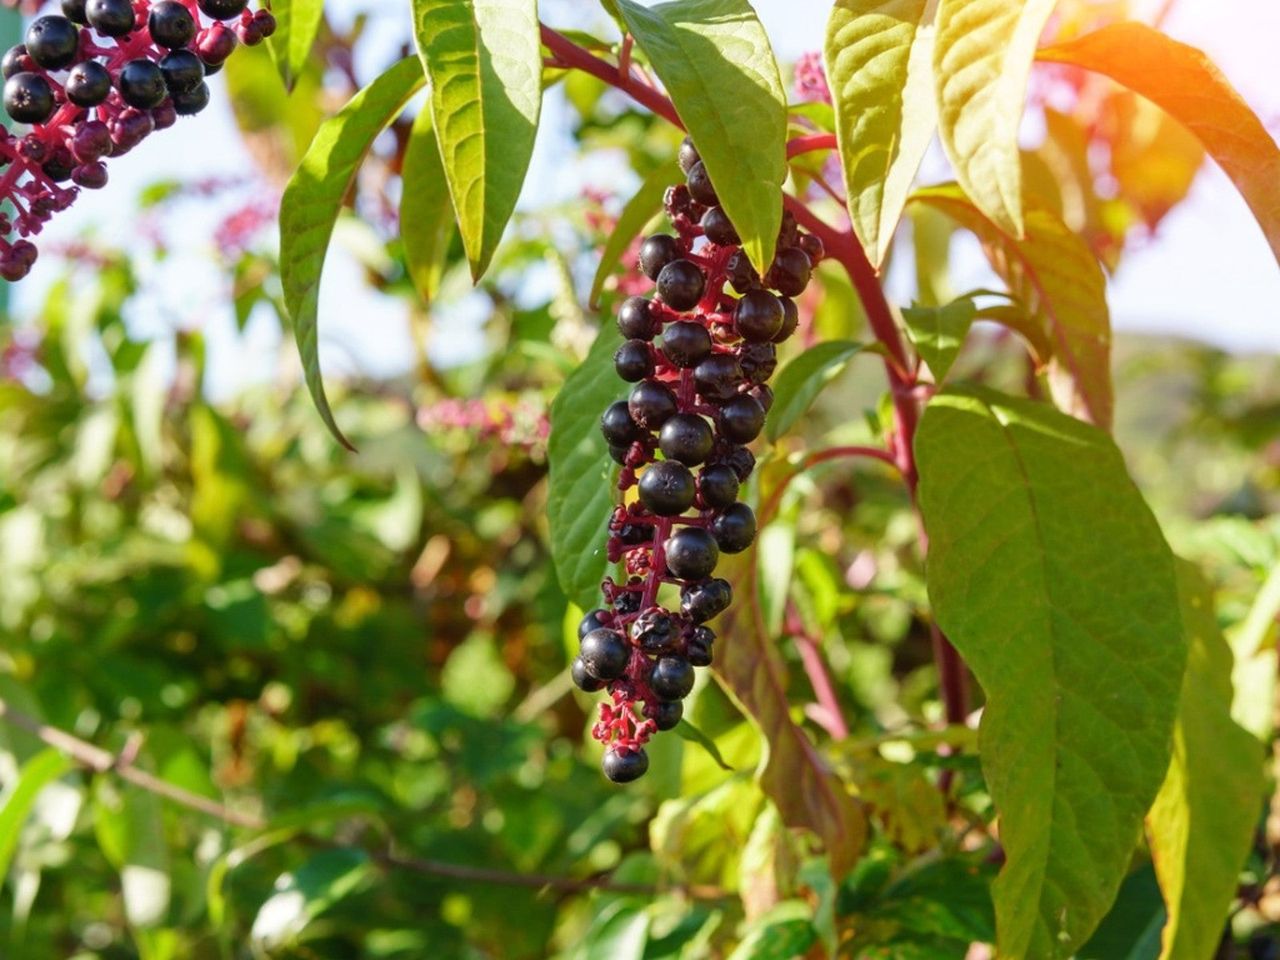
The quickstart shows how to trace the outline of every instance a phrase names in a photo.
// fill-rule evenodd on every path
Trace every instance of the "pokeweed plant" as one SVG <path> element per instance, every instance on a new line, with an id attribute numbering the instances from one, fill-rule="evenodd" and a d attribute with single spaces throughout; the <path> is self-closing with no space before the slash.
<path id="1" fill-rule="evenodd" d="M 409 276 L 424 301 L 436 295 L 455 233 L 475 281 L 492 268 L 529 168 L 545 89 L 572 76 L 587 76 L 670 126 L 671 161 L 646 177 L 605 245 L 591 299 L 620 290 L 608 321 L 552 406 L 547 531 L 561 588 L 582 617 L 570 676 L 584 691 L 609 690 L 594 730 L 610 780 L 635 781 L 649 766 L 644 744 L 657 729 L 710 743 L 682 714 L 696 665 L 709 665 L 729 700 L 754 721 L 764 744 L 755 776 L 782 823 L 820 842 L 828 873 L 846 914 L 876 882 L 876 838 L 886 823 L 882 789 L 836 748 L 816 745 L 787 700 L 777 637 L 805 635 L 780 518 L 807 473 L 820 465 L 865 460 L 896 479 L 918 522 L 939 701 L 936 787 L 946 814 L 965 826 L 925 855 L 975 851 L 1000 869 L 989 885 L 997 957 L 1115 956 L 1091 941 L 1100 926 L 1135 943 L 1159 929 L 1161 957 L 1213 957 L 1239 889 L 1263 797 L 1263 749 L 1232 713 L 1231 658 L 1201 574 L 1174 555 L 1111 435 L 1114 397 L 1106 280 L 1132 231 L 1153 228 L 1183 194 L 1206 151 L 1234 182 L 1280 259 L 1280 147 L 1205 55 L 1140 22 L 1096 20 L 1048 0 L 840 0 L 832 6 L 822 56 L 803 65 L 808 102 L 789 104 L 769 38 L 747 0 L 605 1 L 621 39 L 605 40 L 543 25 L 533 0 L 414 0 L 416 54 L 393 64 L 322 125 L 286 190 L 281 212 L 281 282 L 312 398 L 335 437 L 346 444 L 321 382 L 316 324 L 321 269 L 338 214 L 373 143 L 427 87 L 403 151 L 399 226 Z M 884 368 L 883 402 L 867 418 L 865 442 L 794 453 L 787 440 L 836 371 L 864 352 Z M 1159 189 L 1145 182 L 1130 142 L 1061 108 L 1088 95 L 1110 104 L 1110 120 L 1128 131 L 1139 112 L 1186 160 Z M 957 229 L 975 235 L 1002 289 L 946 296 L 935 253 Z M 318 4 L 285 3 L 277 63 L 287 80 L 316 37 Z M 800 945 L 746 956 L 796 955 L 840 945 L 877 956 L 877 923 L 835 931 L 805 919 Z M 998 387 L 966 354 L 978 319 L 1000 325 L 1002 349 L 1026 374 Z M 16 119 L 47 120 L 60 96 L 47 79 L 23 68 L 5 99 Z M 983 932 L 950 912 L 906 956 L 947 956 Z M 845 734 L 812 637 L 803 658 L 818 700 L 815 723 L 839 742 Z M 840 288 L 865 325 L 868 342 L 824 338 L 820 318 Z M 917 301 L 895 306 L 881 282 L 891 257 L 915 260 Z M 1114 910 L 1147 859 L 1160 892 L 1157 911 Z M 13 64 L 55 70 L 102 51 L 83 39 Z M 1029 101 L 1043 120 L 1056 168 L 1018 139 Z M 1098 148 L 1109 151 L 1117 183 L 1109 207 L 1091 189 Z M 952 172 L 922 185 L 919 170 L 936 136 Z M 1066 176 L 1089 178 L 1090 190 L 1071 206 L 1053 185 Z M 675 234 L 646 229 L 664 211 Z M 975 867 L 963 876 L 987 889 L 988 871 Z M 114 77 L 124 115 L 131 83 Z"/>

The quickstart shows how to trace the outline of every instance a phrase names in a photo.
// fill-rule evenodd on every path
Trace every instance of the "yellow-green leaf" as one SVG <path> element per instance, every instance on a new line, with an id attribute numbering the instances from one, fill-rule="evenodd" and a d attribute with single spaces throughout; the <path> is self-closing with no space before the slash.
<path id="1" fill-rule="evenodd" d="M 619 0 L 618 5 L 630 31 L 669 93 L 678 114 L 697 147 L 724 210 L 736 228 L 751 262 L 762 274 L 772 262 L 782 215 L 782 186 L 787 170 L 785 151 L 787 116 L 784 90 L 767 34 L 747 0 L 679 0 L 646 8 L 631 0 Z"/>
<path id="2" fill-rule="evenodd" d="M 402 193 L 399 211 L 399 222 L 408 272 L 422 300 L 428 304 L 436 294 L 443 271 L 452 225 L 452 208 L 430 111 L 424 109 L 415 118 L 405 153 L 402 169 Z"/>
<path id="3" fill-rule="evenodd" d="M 1106 278 L 1092 250 L 1055 215 L 1044 209 L 1027 210 L 1025 238 L 1019 240 L 981 212 L 953 185 L 920 190 L 912 198 L 937 208 L 977 235 L 994 270 L 1003 278 L 1015 300 L 1028 308 L 1029 316 L 1017 311 L 1010 313 L 1011 325 L 1026 337 L 1042 359 L 1049 359 L 1049 381 L 1056 403 L 1066 411 L 1104 428 L 1110 426 L 1114 401 L 1110 370 L 1110 315 L 1105 296 Z"/>
<path id="4" fill-rule="evenodd" d="M 536 0 L 414 0 L 415 39 L 432 87 L 431 102 L 445 173 L 473 278 L 478 280 L 484 273 L 514 209 L 528 169 L 540 113 L 542 63 Z"/>
<path id="5" fill-rule="evenodd" d="M 1039 51 L 1040 60 L 1072 64 L 1107 75 L 1159 105 L 1193 132 L 1238 188 L 1259 223 L 1279 263 L 1280 259 L 1280 149 L 1257 116 L 1203 52 L 1166 36 L 1144 24 L 1128 22 L 1110 25 L 1067 43 Z"/>
<path id="6" fill-rule="evenodd" d="M 292 90 L 310 55 L 323 17 L 324 0 L 272 0 L 271 9 L 276 21 L 276 29 L 268 42 L 270 51 L 286 88 Z"/>
<path id="7" fill-rule="evenodd" d="M 977 308 L 972 298 L 964 297 L 939 307 L 915 306 L 902 309 L 903 320 L 909 337 L 934 376 L 935 382 L 940 383 L 945 379 L 960 350 L 977 313 Z"/>
<path id="8" fill-rule="evenodd" d="M 317 323 L 318 296 L 323 265 L 332 232 L 345 197 L 359 167 L 377 135 L 402 111 L 407 101 L 423 84 L 422 68 L 415 58 L 404 58 L 360 91 L 338 113 L 323 123 L 284 192 L 280 212 L 280 268 L 285 304 L 290 316 L 303 365 L 305 380 L 318 411 L 334 436 L 347 447 L 351 447 L 334 420 L 324 388 L 319 365 Z"/>
<path id="9" fill-rule="evenodd" d="M 1129 866 L 1146 815 L 1166 775 L 1186 656 L 1173 558 L 1153 515 L 1127 473 L 1122 456 L 1107 434 L 1040 403 L 1007 397 L 982 387 L 949 388 L 928 403 L 914 443 L 920 474 L 920 502 L 930 546 L 926 572 L 929 596 L 938 623 L 969 664 L 986 695 L 978 752 L 998 815 L 1006 863 L 993 888 L 999 957 L 1065 960 L 1085 941 L 1108 911 Z"/>
<path id="10" fill-rule="evenodd" d="M 1036 45 L 1056 0 L 940 0 L 936 18 L 936 41 L 934 55 L 941 141 L 956 171 L 957 180 L 982 211 L 1002 229 L 1020 238 L 1024 228 L 1018 134 Z"/>
<path id="11" fill-rule="evenodd" d="M 1169 914 L 1163 933 L 1162 960 L 1208 960 L 1214 956 L 1229 909 L 1236 893 L 1239 874 L 1247 858 L 1264 793 L 1263 748 L 1259 741 L 1232 720 L 1232 652 L 1218 629 L 1211 588 L 1194 566 L 1181 561 L 1178 567 L 1180 604 L 1189 650 L 1174 738 L 1173 757 L 1163 785 L 1147 818 L 1147 830 L 1156 873 Z"/>
<path id="12" fill-rule="evenodd" d="M 932 70 L 933 18 L 937 0 L 837 0 L 828 23 L 824 51 L 828 81 L 832 94 L 849 211 L 853 226 L 869 260 L 878 267 L 884 262 L 915 176 L 936 127 L 937 119 Z"/>

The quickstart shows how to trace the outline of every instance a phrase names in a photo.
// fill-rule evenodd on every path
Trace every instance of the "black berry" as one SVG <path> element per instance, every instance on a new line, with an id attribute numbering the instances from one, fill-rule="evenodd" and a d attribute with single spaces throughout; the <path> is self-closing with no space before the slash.
<path id="1" fill-rule="evenodd" d="M 684 657 L 664 656 L 657 661 L 650 675 L 649 682 L 651 688 L 658 697 L 665 701 L 679 701 L 688 695 L 694 684 L 694 668 Z"/>
<path id="2" fill-rule="evenodd" d="M 686 466 L 676 461 L 670 460 L 651 464 L 640 477 L 638 487 L 640 501 L 648 510 L 659 516 L 675 516 L 683 513 L 692 506 L 695 494 L 695 484 L 692 474 Z"/>
<path id="3" fill-rule="evenodd" d="M 810 260 L 803 250 L 794 247 L 779 250 L 769 273 L 768 280 L 769 286 L 785 296 L 792 297 L 799 295 L 806 287 L 810 279 L 812 267 Z"/>
<path id="4" fill-rule="evenodd" d="M 688 413 L 680 413 L 671 417 L 662 427 L 659 434 L 659 446 L 664 456 L 669 460 L 675 460 L 689 466 L 693 466 L 703 462 L 711 452 L 714 442 L 714 436 L 711 426 L 700 416 Z"/>
<path id="5" fill-rule="evenodd" d="M 48 15 L 37 18 L 28 28 L 24 39 L 27 53 L 36 64 L 48 70 L 58 70 L 68 67 L 74 62 L 79 46 L 79 30 L 71 20 L 63 16 Z"/>
<path id="6" fill-rule="evenodd" d="M 85 0 L 62 0 L 60 5 L 63 15 L 74 23 L 82 25 L 86 23 L 85 10 Z"/>
<path id="7" fill-rule="evenodd" d="M 764 290 L 751 290 L 744 294 L 736 305 L 734 313 L 734 322 L 737 332 L 744 340 L 761 343 L 770 341 L 782 327 L 784 320 L 784 308 L 778 298 Z"/>
<path id="8" fill-rule="evenodd" d="M 687 172 L 687 184 L 690 194 L 695 201 L 708 207 L 717 205 L 719 201 L 703 162 L 699 159 Z"/>
<path id="9" fill-rule="evenodd" d="M 652 375 L 654 371 L 654 362 L 650 346 L 644 340 L 635 339 L 624 342 L 614 354 L 615 369 L 619 377 L 625 381 L 634 383 Z"/>
<path id="10" fill-rule="evenodd" d="M 771 376 L 777 365 L 777 358 L 776 349 L 773 343 L 745 343 L 739 352 L 739 360 L 745 377 L 750 381 L 757 384 L 761 384 Z"/>
<path id="11" fill-rule="evenodd" d="M 111 92 L 111 75 L 103 65 L 92 59 L 75 65 L 69 72 L 64 85 L 68 100 L 77 106 L 89 108 L 99 105 L 105 101 Z"/>
<path id="12" fill-rule="evenodd" d="M 647 771 L 649 764 L 647 755 L 643 748 L 620 748 L 611 748 L 605 752 L 602 762 L 603 771 L 609 780 L 616 783 L 627 783 L 638 779 Z"/>
<path id="13" fill-rule="evenodd" d="M 681 312 L 693 309 L 702 297 L 705 287 L 705 276 L 696 264 L 684 259 L 678 259 L 665 264 L 657 278 L 657 291 L 662 300 L 673 309 Z"/>
<path id="14" fill-rule="evenodd" d="M 667 731 L 674 729 L 679 723 L 683 715 L 683 704 L 678 700 L 662 701 L 652 705 L 651 716 L 658 730 Z"/>
<path id="15" fill-rule="evenodd" d="M 711 533 L 720 549 L 726 553 L 738 553 L 748 548 L 755 539 L 756 531 L 756 518 L 751 508 L 746 503 L 737 503 L 722 511 L 711 523 Z"/>
<path id="16" fill-rule="evenodd" d="M 720 614 L 730 606 L 732 599 L 732 588 L 725 579 L 716 578 L 699 583 L 685 585 L 681 590 L 681 612 L 695 623 L 702 623 Z"/>
<path id="17" fill-rule="evenodd" d="M 173 94 L 172 99 L 174 109 L 177 114 L 185 116 L 199 113 L 208 105 L 210 97 L 210 91 L 207 83 L 202 82 L 191 90 Z"/>
<path id="18" fill-rule="evenodd" d="M 731 354 L 712 354 L 694 368 L 694 377 L 698 392 L 707 401 L 713 403 L 722 403 L 734 396 L 745 378 L 739 360 Z"/>
<path id="19" fill-rule="evenodd" d="M 718 509 L 730 506 L 737 500 L 740 484 L 737 474 L 729 465 L 722 463 L 705 466 L 700 472 L 697 483 L 699 493 L 704 506 L 711 509 Z"/>
<path id="20" fill-rule="evenodd" d="M 240 15 L 247 5 L 247 0 L 198 0 L 199 9 L 207 16 L 216 20 L 229 20 Z"/>
<path id="21" fill-rule="evenodd" d="M 20 72 L 30 71 L 34 64 L 28 56 L 24 45 L 20 44 L 9 49 L 0 60 L 0 72 L 6 80 Z"/>
<path id="22" fill-rule="evenodd" d="M 624 301 L 619 309 L 617 321 L 619 330 L 624 338 L 629 339 L 651 340 L 656 334 L 661 324 L 652 315 L 650 309 L 650 301 L 643 297 L 633 296 Z"/>
<path id="23" fill-rule="evenodd" d="M 642 242 L 639 253 L 639 264 L 642 271 L 650 280 L 656 280 L 664 267 L 681 256 L 678 242 L 674 237 L 664 234 L 656 234 L 647 238 Z"/>
<path id="24" fill-rule="evenodd" d="M 719 548 L 710 533 L 698 527 L 683 527 L 671 535 L 665 543 L 667 565 L 672 575 L 679 579 L 694 581 L 704 579 L 712 573 L 719 558 Z"/>
<path id="25" fill-rule="evenodd" d="M 189 92 L 197 87 L 204 80 L 204 66 L 199 57 L 189 50 L 172 50 L 162 58 L 158 64 L 166 86 L 170 93 L 175 95 Z"/>
<path id="26" fill-rule="evenodd" d="M 607 408 L 601 418 L 601 430 L 607 442 L 612 446 L 625 447 L 641 437 L 642 433 L 632 418 L 628 410 L 628 404 L 624 401 L 617 401 Z"/>
<path id="27" fill-rule="evenodd" d="M 589 693 L 596 692 L 604 688 L 605 683 L 591 676 L 587 671 L 580 657 L 575 657 L 571 664 L 571 679 L 578 688 Z"/>
<path id="28" fill-rule="evenodd" d="M 736 443 L 748 443 L 758 436 L 764 424 L 765 412 L 758 400 L 747 394 L 738 394 L 727 401 L 721 406 L 717 420 L 717 425 L 720 435 Z"/>
<path id="29" fill-rule="evenodd" d="M 734 446 L 720 460 L 733 470 L 741 482 L 745 482 L 754 469 L 756 460 L 750 450 L 742 446 Z"/>
<path id="30" fill-rule="evenodd" d="M 675 647 L 679 637 L 676 625 L 666 610 L 655 606 L 640 613 L 632 626 L 632 638 L 646 654 L 659 655 L 671 652 Z"/>
<path id="31" fill-rule="evenodd" d="M 136 26 L 134 9 L 131 0 L 88 0 L 85 4 L 85 15 L 88 25 L 102 35 L 112 37 L 120 37 L 132 31 Z"/>
<path id="32" fill-rule="evenodd" d="M 800 249 L 804 251 L 812 265 L 817 265 L 825 256 L 825 247 L 820 238 L 812 234 L 804 234 L 799 236 L 796 242 Z"/>
<path id="33" fill-rule="evenodd" d="M 677 157 L 678 163 L 681 171 L 687 175 L 690 171 L 700 160 L 700 156 L 690 137 L 685 137 L 680 145 Z"/>
<path id="34" fill-rule="evenodd" d="M 710 333 L 702 324 L 691 321 L 679 321 L 667 325 L 662 334 L 661 345 L 663 353 L 673 365 L 681 368 L 694 367 L 711 353 L 713 345 Z"/>
<path id="35" fill-rule="evenodd" d="M 55 104 L 52 88 L 48 81 L 41 75 L 28 72 L 19 72 L 5 81 L 3 98 L 5 110 L 13 120 L 21 123 L 34 124 L 42 123 L 49 119 L 54 110 Z"/>
<path id="36" fill-rule="evenodd" d="M 751 264 L 748 256 L 739 248 L 732 253 L 726 263 L 726 276 L 733 289 L 740 294 L 759 286 L 760 282 L 759 274 Z"/>
<path id="37" fill-rule="evenodd" d="M 622 675 L 626 668 L 630 655 L 630 648 L 621 634 L 613 630 L 603 628 L 592 631 L 582 638 L 579 657 L 587 674 L 597 680 L 608 682 L 616 679 Z"/>
<path id="38" fill-rule="evenodd" d="M 704 213 L 701 219 L 701 224 L 704 234 L 710 242 L 723 246 L 731 246 L 739 243 L 740 239 L 733 225 L 720 206 L 711 206 Z"/>
<path id="39" fill-rule="evenodd" d="M 580 622 L 578 629 L 578 636 L 579 641 L 589 633 L 606 625 L 603 618 L 608 612 L 599 608 L 586 613 Z"/>
<path id="40" fill-rule="evenodd" d="M 677 402 L 674 394 L 664 383 L 650 379 L 639 382 L 632 390 L 627 403 L 631 417 L 637 425 L 646 430 L 656 430 L 677 411 Z"/>
<path id="41" fill-rule="evenodd" d="M 709 666 L 712 662 L 713 644 L 715 633 L 705 626 L 698 626 L 691 633 L 686 644 L 686 657 L 691 664 L 696 667 L 702 667 Z"/>
<path id="42" fill-rule="evenodd" d="M 117 80 L 117 85 L 122 99 L 128 104 L 141 110 L 156 107 L 164 100 L 167 94 L 164 78 L 159 66 L 150 60 L 140 58 L 129 61 L 122 67 Z"/>
<path id="43" fill-rule="evenodd" d="M 197 26 L 194 18 L 186 6 L 177 0 L 162 0 L 151 7 L 148 19 L 148 29 L 152 39 L 159 46 L 170 49 L 178 49 L 186 47 L 195 37 Z"/>

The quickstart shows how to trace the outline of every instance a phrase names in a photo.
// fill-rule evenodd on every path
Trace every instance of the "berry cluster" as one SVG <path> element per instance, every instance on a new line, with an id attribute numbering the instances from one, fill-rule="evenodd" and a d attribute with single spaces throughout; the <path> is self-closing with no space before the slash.
<path id="1" fill-rule="evenodd" d="M 664 206 L 677 235 L 651 235 L 639 246 L 639 268 L 656 286 L 656 298 L 630 297 L 621 304 L 617 321 L 625 341 L 613 358 L 620 378 L 634 384 L 628 400 L 611 404 L 600 423 L 613 458 L 622 466 L 618 486 L 629 505 L 617 507 L 609 523 L 608 558 L 626 570 L 624 582 L 604 581 L 605 607 L 589 612 L 579 626 L 580 652 L 572 665 L 572 677 L 581 690 L 610 692 L 592 735 L 608 746 L 602 762 L 606 776 L 617 783 L 635 780 L 649 767 L 644 745 L 655 731 L 672 729 L 682 720 L 682 700 L 693 688 L 695 667 L 710 665 L 715 632 L 705 624 L 730 606 L 731 584 L 712 575 L 721 553 L 738 553 L 751 545 L 756 533 L 756 515 L 737 495 L 756 463 L 747 445 L 760 434 L 773 396 L 766 382 L 776 366 L 776 346 L 796 330 L 799 314 L 792 298 L 803 292 L 823 251 L 819 239 L 801 233 L 789 215 L 784 218 L 773 263 L 763 280 L 749 262 L 692 142 L 686 139 L 678 156 L 687 183 L 669 189 Z"/>
<path id="2" fill-rule="evenodd" d="M 239 42 L 256 45 L 275 30 L 275 20 L 268 10 L 250 11 L 242 0 L 61 0 L 62 15 L 42 15 L 29 25 L 23 43 L 8 50 L 0 61 L 4 81 L 3 104 L 11 119 L 34 127 L 22 137 L 5 132 L 0 138 L 0 198 L 12 202 L 14 213 L 0 215 L 0 276 L 13 282 L 26 275 L 37 257 L 30 239 L 54 213 L 69 207 L 81 187 L 95 189 L 107 184 L 106 158 L 126 153 L 154 130 L 171 126 L 178 116 L 198 113 L 208 104 L 209 90 L 204 77 L 219 70 Z"/>

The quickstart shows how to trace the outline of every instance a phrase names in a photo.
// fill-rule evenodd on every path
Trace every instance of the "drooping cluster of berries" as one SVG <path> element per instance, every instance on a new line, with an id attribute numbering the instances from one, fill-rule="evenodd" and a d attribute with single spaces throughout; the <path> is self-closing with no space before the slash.
<path id="1" fill-rule="evenodd" d="M 580 652 L 572 664 L 573 681 L 583 690 L 610 692 L 592 735 L 607 746 L 602 765 L 607 778 L 620 783 L 638 779 L 649 767 L 644 745 L 655 731 L 675 728 L 694 683 L 694 667 L 710 665 L 715 632 L 706 624 L 731 605 L 731 584 L 713 576 L 720 554 L 745 551 L 756 537 L 756 515 L 737 495 L 756 464 L 747 445 L 759 436 L 774 395 L 766 384 L 776 365 L 776 345 L 795 332 L 799 317 L 793 298 L 803 291 L 823 250 L 818 238 L 801 233 L 789 215 L 784 216 L 775 258 L 764 279 L 753 268 L 718 198 L 693 143 L 686 139 L 678 156 L 687 181 L 668 190 L 664 207 L 676 233 L 651 235 L 640 245 L 639 269 L 656 284 L 656 298 L 631 296 L 622 303 L 616 321 L 625 341 L 613 357 L 618 376 L 634 385 L 627 400 L 614 403 L 603 414 L 600 427 L 621 470 L 618 483 L 625 504 L 616 508 L 608 527 L 608 560 L 622 564 L 626 577 L 601 584 L 606 605 L 587 614 L 579 626 Z"/>
<path id="2" fill-rule="evenodd" d="M 95 189 L 107 184 L 106 158 L 127 153 L 154 130 L 171 126 L 178 116 L 198 113 L 210 100 L 205 77 L 219 70 L 238 44 L 255 45 L 274 32 L 276 21 L 268 10 L 247 10 L 248 0 L 61 0 L 62 15 L 42 15 L 29 25 L 23 43 L 8 50 L 0 61 L 4 81 L 3 105 L 12 120 L 33 126 L 23 137 L 4 132 L 0 142 L 0 198 L 10 201 L 14 212 L 0 215 L 0 276 L 14 282 L 28 273 L 38 254 L 29 238 L 39 232 L 52 215 L 70 205 L 81 187 Z"/>

